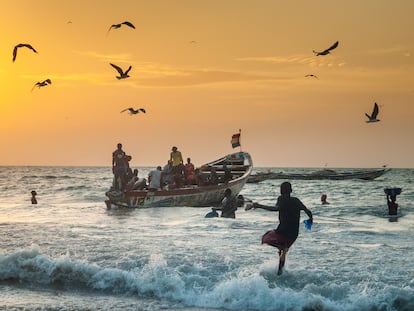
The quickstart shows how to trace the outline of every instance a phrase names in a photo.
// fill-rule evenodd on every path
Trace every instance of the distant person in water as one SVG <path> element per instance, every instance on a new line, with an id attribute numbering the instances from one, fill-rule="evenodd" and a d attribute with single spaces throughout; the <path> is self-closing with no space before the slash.
<path id="1" fill-rule="evenodd" d="M 289 249 L 297 239 L 299 231 L 300 215 L 300 211 L 304 211 L 308 215 L 310 224 L 313 222 L 313 216 L 311 211 L 296 197 L 291 197 L 292 187 L 289 182 L 283 182 L 280 187 L 280 191 L 281 195 L 278 198 L 275 206 L 267 206 L 256 203 L 254 203 L 246 207 L 246 211 L 252 208 L 261 208 L 266 210 L 279 212 L 279 224 L 277 228 L 265 233 L 262 238 L 262 244 L 267 244 L 279 249 L 279 260 L 278 275 L 282 274 L 284 265 L 285 265 L 286 255 Z"/>
<path id="2" fill-rule="evenodd" d="M 238 207 L 240 207 L 244 205 L 244 200 L 245 202 L 243 195 L 238 195 L 237 198 L 233 197 L 231 189 L 227 188 L 224 193 L 224 197 L 222 200 L 221 205 L 222 206 L 213 208 L 213 212 L 217 211 L 215 210 L 219 210 L 223 213 L 221 213 L 221 217 L 226 218 L 236 218 L 235 212 L 237 211 Z"/>
<path id="3" fill-rule="evenodd" d="M 324 205 L 330 204 L 327 200 L 327 196 L 326 194 L 322 194 L 321 199 L 321 204 Z"/>
<path id="4" fill-rule="evenodd" d="M 237 205 L 236 200 L 232 195 L 231 189 L 227 188 L 225 191 L 224 196 L 221 203 L 221 207 L 215 209 L 217 210 L 221 210 L 221 217 L 228 218 L 235 218 L 235 213 L 237 209 Z"/>
<path id="5" fill-rule="evenodd" d="M 390 215 L 397 215 L 398 213 L 398 204 L 396 202 L 396 195 L 388 195 L 387 193 L 387 197 L 388 213 Z"/>
<path id="6" fill-rule="evenodd" d="M 31 203 L 33 204 L 37 204 L 37 202 L 36 195 L 37 195 L 36 191 L 32 190 L 34 191 L 31 191 L 31 195 L 32 195 L 31 199 Z"/>

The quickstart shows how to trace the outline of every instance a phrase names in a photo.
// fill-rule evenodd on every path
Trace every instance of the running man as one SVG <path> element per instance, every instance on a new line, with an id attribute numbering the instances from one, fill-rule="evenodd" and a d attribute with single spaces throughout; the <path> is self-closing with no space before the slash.
<path id="1" fill-rule="evenodd" d="M 311 211 L 296 197 L 291 197 L 292 187 L 289 182 L 283 182 L 280 187 L 280 195 L 277 200 L 276 206 L 266 206 L 258 203 L 254 203 L 246 207 L 246 211 L 252 208 L 261 208 L 270 211 L 279 212 L 279 224 L 277 228 L 265 233 L 262 238 L 262 244 L 265 243 L 279 249 L 279 262 L 278 275 L 282 274 L 286 259 L 286 255 L 289 249 L 297 239 L 299 231 L 300 215 L 300 211 L 303 210 L 308 216 L 311 223 L 313 222 L 313 216 Z"/>

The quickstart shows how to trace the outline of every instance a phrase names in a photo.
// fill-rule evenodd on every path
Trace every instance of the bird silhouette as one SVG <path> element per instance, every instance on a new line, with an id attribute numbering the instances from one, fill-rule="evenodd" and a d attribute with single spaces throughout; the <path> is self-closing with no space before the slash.
<path id="1" fill-rule="evenodd" d="M 32 90 L 33 92 L 33 89 L 37 86 L 39 88 L 46 86 L 52 83 L 53 82 L 49 79 L 46 79 L 46 80 L 39 82 L 38 82 L 33 86 Z"/>
<path id="2" fill-rule="evenodd" d="M 339 42 L 337 40 L 332 46 L 325 50 L 324 51 L 318 52 L 314 50 L 312 51 L 317 55 L 315 56 L 324 55 L 330 54 L 330 51 L 334 49 L 338 46 Z"/>
<path id="3" fill-rule="evenodd" d="M 111 63 L 109 64 L 118 71 L 119 75 L 120 76 L 116 76 L 116 77 L 118 80 L 123 79 L 130 77 L 128 74 L 129 72 L 132 68 L 132 66 L 129 66 L 129 67 L 125 72 L 118 66 Z"/>
<path id="4" fill-rule="evenodd" d="M 374 103 L 373 111 L 372 111 L 371 115 L 368 115 L 366 112 L 365 114 L 368 119 L 366 122 L 369 123 L 377 122 L 381 120 L 377 119 L 377 116 L 379 112 L 379 108 L 377 104 L 378 103 Z"/>
<path id="5" fill-rule="evenodd" d="M 23 43 L 16 45 L 13 50 L 13 63 L 16 60 L 18 48 L 23 47 L 25 47 L 31 49 L 34 53 L 38 53 L 37 52 L 30 44 L 21 44 Z"/>
<path id="6" fill-rule="evenodd" d="M 319 79 L 318 78 L 316 75 L 312 74 L 308 74 L 304 76 L 307 77 L 311 77 Z"/>
<path id="7" fill-rule="evenodd" d="M 128 108 L 127 108 L 121 111 L 121 113 L 127 111 L 128 111 L 130 115 L 138 114 L 140 112 L 146 113 L 146 110 L 143 108 L 139 108 L 135 110 L 134 108 L 130 107 Z"/>
<path id="8" fill-rule="evenodd" d="M 135 27 L 132 23 L 128 21 L 124 21 L 124 22 L 117 24 L 115 24 L 111 25 L 108 31 L 108 34 L 111 29 L 118 29 L 123 25 L 129 26 L 130 27 L 134 29 L 135 29 Z"/>

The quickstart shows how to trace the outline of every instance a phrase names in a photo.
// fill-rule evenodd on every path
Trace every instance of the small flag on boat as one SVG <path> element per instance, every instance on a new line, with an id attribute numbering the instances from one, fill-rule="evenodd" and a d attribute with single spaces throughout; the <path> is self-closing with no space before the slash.
<path id="1" fill-rule="evenodd" d="M 240 146 L 240 137 L 241 133 L 239 131 L 239 133 L 232 135 L 231 144 L 232 144 L 232 148 L 235 148 Z"/>

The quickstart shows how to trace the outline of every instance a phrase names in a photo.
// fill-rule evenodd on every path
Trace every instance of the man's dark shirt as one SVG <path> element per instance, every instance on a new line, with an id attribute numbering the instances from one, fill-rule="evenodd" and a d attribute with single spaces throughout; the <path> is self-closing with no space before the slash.
<path id="1" fill-rule="evenodd" d="M 300 211 L 306 208 L 302 202 L 298 198 L 294 197 L 283 196 L 279 196 L 277 202 L 276 206 L 280 208 L 279 215 L 279 224 L 275 232 L 290 239 L 295 240 L 297 239 L 299 231 Z"/>

